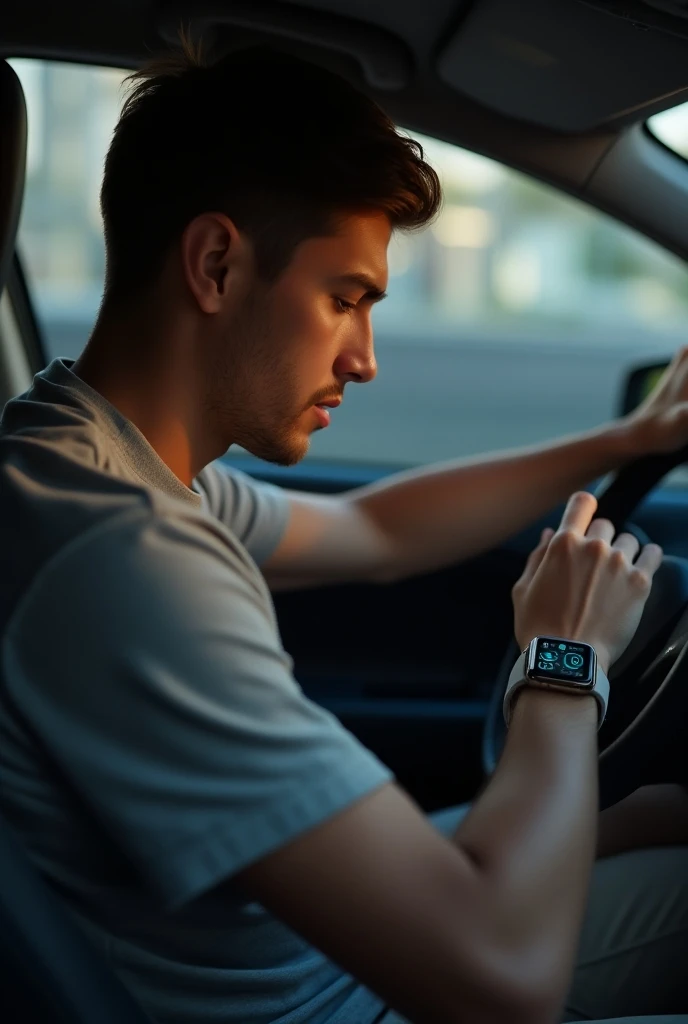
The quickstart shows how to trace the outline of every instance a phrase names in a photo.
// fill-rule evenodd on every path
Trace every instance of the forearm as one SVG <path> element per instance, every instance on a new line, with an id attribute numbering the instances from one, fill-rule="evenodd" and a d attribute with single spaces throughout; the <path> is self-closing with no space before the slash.
<path id="1" fill-rule="evenodd" d="M 527 449 L 396 474 L 379 483 L 352 491 L 349 498 L 359 505 L 381 533 L 389 538 L 392 563 L 380 577 L 391 580 L 440 568 L 488 550 L 522 529 L 577 490 L 632 458 L 638 452 L 633 429 L 621 421 L 608 427 L 545 447 Z"/>
<path id="2" fill-rule="evenodd" d="M 664 784 L 642 787 L 624 800 L 602 812 L 599 817 L 597 857 L 607 857 L 634 849 L 673 845 L 688 845 L 688 789 L 677 784 Z"/>
<path id="3" fill-rule="evenodd" d="M 527 979 L 534 990 L 550 992 L 553 1020 L 569 982 L 585 906 L 596 841 L 597 811 L 597 708 L 594 700 L 524 690 L 516 705 L 506 747 L 495 775 L 456 832 L 454 841 L 470 856 L 484 878 L 488 902 L 481 912 L 486 946 L 494 940 L 502 956 L 518 970 L 537 974 Z"/>

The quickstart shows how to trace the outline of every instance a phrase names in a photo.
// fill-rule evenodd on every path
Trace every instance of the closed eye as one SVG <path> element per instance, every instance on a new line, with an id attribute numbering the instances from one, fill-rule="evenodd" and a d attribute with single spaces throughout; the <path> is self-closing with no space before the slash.
<path id="1" fill-rule="evenodd" d="M 335 297 L 335 303 L 340 313 L 350 314 L 353 309 L 355 309 L 356 304 L 340 298 Z"/>

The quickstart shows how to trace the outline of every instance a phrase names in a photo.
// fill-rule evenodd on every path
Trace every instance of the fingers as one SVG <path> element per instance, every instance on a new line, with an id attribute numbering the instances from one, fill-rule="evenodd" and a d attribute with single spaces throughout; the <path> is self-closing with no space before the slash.
<path id="1" fill-rule="evenodd" d="M 526 585 L 532 580 L 544 557 L 554 533 L 553 529 L 547 528 L 542 532 L 539 544 L 530 554 L 524 570 L 518 584 Z"/>
<path id="2" fill-rule="evenodd" d="M 656 392 L 681 368 L 685 368 L 688 357 L 688 346 L 681 346 L 674 354 L 671 360 L 662 373 L 656 384 L 652 389 L 652 392 Z"/>
<path id="3" fill-rule="evenodd" d="M 680 385 L 684 384 L 688 369 L 688 346 L 682 346 L 675 354 L 669 365 L 666 369 L 653 389 L 651 395 L 654 395 L 670 386 L 678 384 L 678 390 L 681 390 Z"/>
<path id="4" fill-rule="evenodd" d="M 587 492 L 577 492 L 572 495 L 567 504 L 559 528 L 559 532 L 570 531 L 583 537 L 590 526 L 597 507 L 597 502 L 594 496 Z"/>
<path id="5" fill-rule="evenodd" d="M 642 550 L 635 564 L 635 568 L 645 573 L 650 580 L 661 564 L 663 553 L 662 548 L 655 544 L 648 544 Z"/>
<path id="6" fill-rule="evenodd" d="M 622 551 L 629 561 L 633 562 L 640 549 L 640 544 L 636 537 L 628 533 L 621 533 L 614 541 L 611 548 Z"/>
<path id="7" fill-rule="evenodd" d="M 682 364 L 687 365 L 688 363 L 688 346 L 684 345 L 676 351 L 669 366 L 665 372 L 665 376 L 670 371 Z"/>
<path id="8" fill-rule="evenodd" d="M 609 520 L 603 519 L 594 519 L 590 525 L 586 533 L 586 537 L 591 538 L 597 538 L 602 540 L 611 545 L 616 531 L 614 526 Z"/>
<path id="9" fill-rule="evenodd" d="M 599 539 L 610 545 L 613 549 L 621 551 L 627 558 L 629 562 L 633 562 L 640 549 L 640 542 L 631 533 L 622 533 L 615 539 L 615 528 L 611 521 L 604 519 L 594 519 L 586 534 L 587 539 Z"/>

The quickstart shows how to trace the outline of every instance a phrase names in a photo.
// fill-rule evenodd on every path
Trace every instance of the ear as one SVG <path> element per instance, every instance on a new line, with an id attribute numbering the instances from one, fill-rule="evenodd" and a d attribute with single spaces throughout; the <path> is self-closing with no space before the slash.
<path id="1" fill-rule="evenodd" d="M 247 240 L 238 230 L 231 219 L 221 213 L 206 213 L 195 218 L 186 226 L 181 239 L 181 257 L 183 274 L 190 291 L 203 312 L 210 314 L 221 312 L 237 288 L 246 277 L 248 254 Z"/>

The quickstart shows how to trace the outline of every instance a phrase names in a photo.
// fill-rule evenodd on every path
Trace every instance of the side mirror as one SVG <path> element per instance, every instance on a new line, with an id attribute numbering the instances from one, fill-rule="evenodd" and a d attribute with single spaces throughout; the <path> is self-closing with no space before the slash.
<path id="1" fill-rule="evenodd" d="M 662 362 L 643 365 L 635 368 L 628 374 L 621 395 L 621 404 L 619 415 L 623 416 L 629 413 L 644 401 L 657 384 L 664 371 L 669 364 L 669 359 Z"/>

